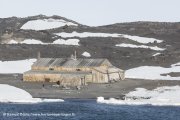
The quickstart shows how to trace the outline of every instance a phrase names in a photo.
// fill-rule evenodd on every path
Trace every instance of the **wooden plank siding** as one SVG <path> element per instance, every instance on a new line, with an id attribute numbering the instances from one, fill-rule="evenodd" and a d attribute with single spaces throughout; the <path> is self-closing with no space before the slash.
<path id="1" fill-rule="evenodd" d="M 117 80 L 124 79 L 124 71 L 120 69 L 113 66 L 112 65 L 107 59 L 80 59 L 76 60 L 60 58 L 40 58 L 31 66 L 31 70 L 24 73 L 23 76 L 23 80 L 26 81 L 36 82 L 40 81 L 53 82 L 58 82 L 62 85 L 70 86 L 74 86 L 85 85 L 89 83 L 107 83 L 111 80 Z"/>

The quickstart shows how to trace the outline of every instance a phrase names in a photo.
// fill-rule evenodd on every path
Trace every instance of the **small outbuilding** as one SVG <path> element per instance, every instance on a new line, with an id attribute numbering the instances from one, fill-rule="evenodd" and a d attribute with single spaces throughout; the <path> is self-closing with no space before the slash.
<path id="1" fill-rule="evenodd" d="M 113 80 L 117 81 L 120 80 L 124 80 L 125 76 L 124 75 L 124 70 L 122 70 L 114 66 L 106 59 L 94 59 L 80 58 L 76 59 L 68 58 L 39 58 L 32 66 L 30 71 L 25 72 L 23 75 L 23 81 L 36 82 L 40 81 L 43 82 L 58 82 L 60 85 L 65 86 L 76 86 L 85 85 L 89 83 L 107 83 Z"/>

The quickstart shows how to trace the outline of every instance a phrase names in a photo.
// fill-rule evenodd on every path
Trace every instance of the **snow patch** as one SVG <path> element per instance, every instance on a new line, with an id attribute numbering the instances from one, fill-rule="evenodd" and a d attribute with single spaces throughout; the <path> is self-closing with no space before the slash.
<path id="1" fill-rule="evenodd" d="M 21 29 L 25 29 L 38 30 L 43 30 L 56 28 L 61 27 L 66 25 L 71 26 L 76 26 L 78 25 L 71 22 L 68 22 L 63 20 L 57 19 L 43 19 L 41 20 L 35 20 L 29 21 L 22 26 Z"/>
<path id="2" fill-rule="evenodd" d="M 24 41 L 20 42 L 19 42 L 15 40 L 11 40 L 7 43 L 3 43 L 6 44 L 45 44 L 39 40 L 31 39 L 25 39 Z"/>
<path id="3" fill-rule="evenodd" d="M 91 57 L 91 54 L 85 51 L 85 52 L 82 53 L 82 56 L 89 57 Z"/>
<path id="4" fill-rule="evenodd" d="M 164 41 L 153 38 L 141 37 L 137 36 L 127 35 L 123 34 L 123 37 L 130 39 L 137 42 L 146 44 L 149 43 L 153 43 L 155 42 L 160 43 Z"/>
<path id="5" fill-rule="evenodd" d="M 64 102 L 64 100 L 60 99 L 42 99 L 42 102 Z"/>
<path id="6" fill-rule="evenodd" d="M 157 66 L 142 66 L 135 68 L 131 68 L 133 69 L 126 70 L 125 77 L 126 75 L 126 78 L 144 79 L 159 80 L 180 80 L 180 77 L 172 77 L 168 75 L 166 76 L 161 76 L 161 74 L 166 74 L 172 72 L 180 72 L 180 67 L 179 65 L 180 63 L 175 64 L 171 65 L 171 67 L 170 68 L 166 68 Z"/>
<path id="7" fill-rule="evenodd" d="M 156 53 L 151 56 L 157 56 L 161 54 L 162 53 Z"/>
<path id="8" fill-rule="evenodd" d="M 78 37 L 82 38 L 91 37 L 120 37 L 119 34 L 104 33 L 93 33 L 87 32 L 79 33 L 75 32 L 69 33 L 62 32 L 60 33 L 54 33 L 57 35 L 65 38 L 70 37 Z"/>
<path id="9" fill-rule="evenodd" d="M 67 39 L 69 40 L 57 39 L 59 40 L 55 40 L 53 43 L 53 44 L 57 44 L 68 45 L 75 45 L 79 46 L 79 39 Z"/>
<path id="10" fill-rule="evenodd" d="M 28 59 L 26 60 L 11 61 L 0 61 L 0 73 L 22 73 L 31 69 L 31 65 L 37 60 L 35 59 Z"/>
<path id="11" fill-rule="evenodd" d="M 112 104 L 127 105 L 147 105 L 145 104 L 154 105 L 166 105 L 164 106 L 171 105 L 180 105 L 180 86 L 172 86 L 170 87 L 166 86 L 164 87 L 160 87 L 156 89 L 152 90 L 148 90 L 143 88 L 137 88 L 136 90 L 129 93 L 125 95 L 125 100 L 120 100 L 112 98 L 108 99 L 110 100 L 105 100 L 104 97 L 98 97 L 97 100 L 98 103 Z"/>
<path id="12" fill-rule="evenodd" d="M 139 45 L 127 44 L 124 43 L 120 44 L 115 45 L 119 47 L 124 47 L 135 48 L 139 48 L 150 49 L 158 51 L 162 51 L 166 49 L 162 48 L 160 48 L 156 46 L 149 46 L 143 45 Z"/>
<path id="13" fill-rule="evenodd" d="M 65 101 L 61 99 L 48 99 L 32 98 L 32 97 L 29 93 L 24 90 L 20 89 L 21 88 L 16 88 L 16 87 L 4 84 L 0 84 L 0 102 L 6 102 L 10 103 L 8 102 L 19 103 L 32 103 L 47 102 L 61 102 Z"/>
<path id="14" fill-rule="evenodd" d="M 24 44 L 45 44 L 39 40 L 29 39 L 27 39 L 19 43 Z"/>
<path id="15" fill-rule="evenodd" d="M 18 42 L 14 40 L 11 40 L 7 43 L 10 44 L 18 44 Z"/>
<path id="16" fill-rule="evenodd" d="M 6 44 L 38 44 L 47 45 L 54 44 L 69 45 L 79 45 L 79 41 L 81 40 L 77 39 L 70 39 L 66 40 L 60 39 L 53 41 L 53 43 L 43 43 L 42 41 L 33 39 L 27 39 L 23 41 L 18 43 L 17 41 L 13 40 L 12 40 Z"/>
<path id="17" fill-rule="evenodd" d="M 113 37 L 117 38 L 122 37 L 135 41 L 139 43 L 145 44 L 150 43 L 155 43 L 153 42 L 160 43 L 164 41 L 153 38 L 142 37 L 136 36 L 127 35 L 123 34 L 111 33 L 96 33 L 86 32 L 78 33 L 74 31 L 75 32 L 69 33 L 62 32 L 60 33 L 54 33 L 57 35 L 65 38 L 70 37 L 78 37 L 82 38 L 91 37 Z"/>

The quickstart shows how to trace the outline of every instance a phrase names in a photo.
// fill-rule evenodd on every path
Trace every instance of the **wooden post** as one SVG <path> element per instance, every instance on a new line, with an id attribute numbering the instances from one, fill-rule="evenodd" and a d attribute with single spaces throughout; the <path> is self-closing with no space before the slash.
<path id="1" fill-rule="evenodd" d="M 38 51 L 37 55 L 37 59 L 40 59 L 41 57 L 40 51 Z"/>
<path id="2" fill-rule="evenodd" d="M 122 80 L 120 73 L 118 71 L 119 79 L 120 80 Z"/>
<path id="3" fill-rule="evenodd" d="M 84 84 L 85 86 L 86 84 L 86 80 L 85 79 L 86 79 L 84 75 Z"/>
<path id="4" fill-rule="evenodd" d="M 110 82 L 110 78 L 109 74 L 108 69 L 107 70 L 108 82 Z"/>
<path id="5" fill-rule="evenodd" d="M 74 59 L 77 60 L 76 50 L 75 52 Z"/>

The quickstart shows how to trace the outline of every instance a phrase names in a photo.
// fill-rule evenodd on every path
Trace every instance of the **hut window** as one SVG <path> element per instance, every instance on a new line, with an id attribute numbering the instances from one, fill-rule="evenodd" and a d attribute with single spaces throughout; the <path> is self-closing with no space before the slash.
<path id="1" fill-rule="evenodd" d="M 76 71 L 81 71 L 81 69 L 76 69 Z"/>
<path id="2" fill-rule="evenodd" d="M 55 69 L 53 68 L 49 68 L 50 71 L 51 69 L 51 71 Z"/>

